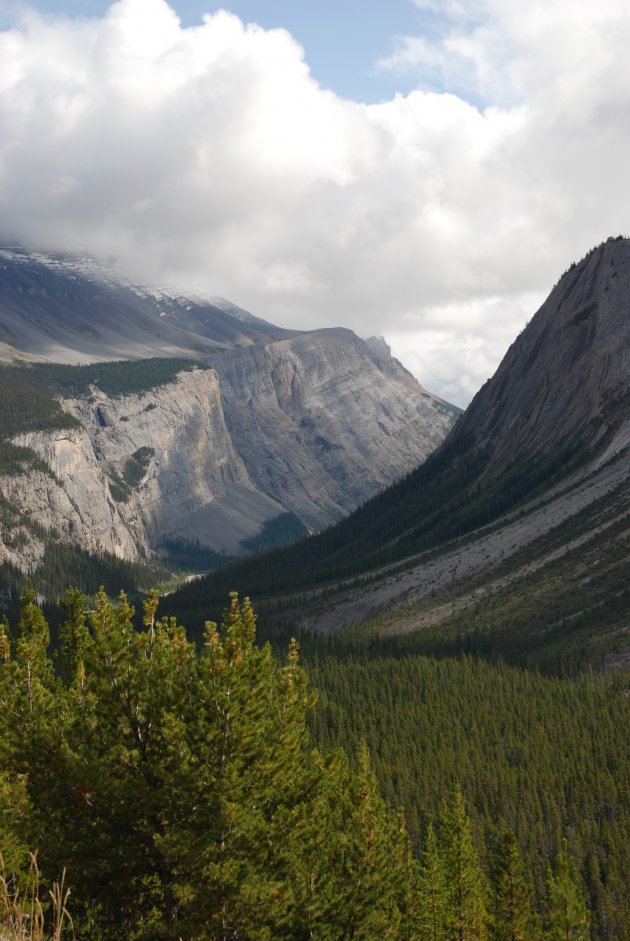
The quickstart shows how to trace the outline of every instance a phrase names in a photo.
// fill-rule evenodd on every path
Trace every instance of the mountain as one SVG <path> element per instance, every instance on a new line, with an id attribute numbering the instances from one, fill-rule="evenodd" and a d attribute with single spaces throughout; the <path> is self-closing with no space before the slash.
<path id="1" fill-rule="evenodd" d="M 263 559 L 236 564 L 179 593 L 173 603 L 191 612 L 189 619 L 204 605 L 217 604 L 228 586 L 252 594 L 260 609 L 273 594 L 273 610 L 311 630 L 333 631 L 354 625 L 370 635 L 410 635 L 405 642 L 425 652 L 471 650 L 541 665 L 618 664 L 629 655 L 630 596 L 626 575 L 630 552 L 630 400 L 628 389 L 630 354 L 630 240 L 610 239 L 565 273 L 534 318 L 510 348 L 493 378 L 482 388 L 444 443 L 424 464 L 327 532 Z"/>
<path id="2" fill-rule="evenodd" d="M 143 631 L 123 595 L 117 606 L 71 592 L 50 633 L 30 588 L 11 627 L 0 625 L 5 660 L 0 835 L 17 868 L 22 846 L 38 846 L 44 873 L 69 872 L 79 932 L 123 936 L 149 923 L 176 938 L 197 919 L 204 937 L 218 911 L 217 936 L 224 936 L 226 922 L 274 937 L 358 927 L 368 937 L 410 934 L 435 907 L 426 879 L 436 874 L 441 938 L 469 930 L 542 939 L 567 928 L 601 941 L 629 938 L 628 676 L 551 676 L 506 664 L 505 660 L 566 674 L 593 663 L 609 672 L 627 657 L 630 611 L 626 578 L 630 545 L 626 392 L 627 335 L 623 320 L 630 246 L 618 240 L 602 245 L 567 273 L 448 439 L 419 467 L 319 536 L 232 564 L 160 600 L 160 610 L 195 631 L 224 606 L 228 589 L 253 594 L 257 613 L 233 597 L 223 626 L 208 625 L 200 661 L 173 619 L 153 623 L 157 598 L 149 601 Z M 378 468 L 405 460 L 415 439 L 404 423 L 448 417 L 447 407 L 417 387 L 378 338 L 364 343 L 345 330 L 218 345 L 193 360 L 154 358 L 76 366 L 47 363 L 0 367 L 0 532 L 4 552 L 34 572 L 41 594 L 72 583 L 129 587 L 168 534 L 232 533 L 256 511 L 264 529 L 301 525 L 294 512 L 337 514 L 336 504 Z M 219 882 L 211 886 L 177 821 L 193 819 L 200 804 L 209 808 L 205 859 L 219 858 Z M 227 846 L 197 769 L 211 782 L 227 780 L 233 846 Z M 91 572 L 79 568 L 79 545 L 103 546 L 109 538 L 119 555 L 136 555 L 135 569 L 121 570 L 100 549 Z M 300 640 L 278 664 L 256 637 L 286 641 L 288 630 Z M 455 882 L 465 836 L 467 927 Z M 166 903 L 180 869 L 182 898 L 193 898 L 192 915 Z M 57 624 L 66 617 L 65 641 L 54 651 Z M 226 777 L 225 709 L 231 703 Z M 117 896 L 102 867 L 120 876 Z M 285 740 L 295 761 L 288 776 Z M 304 748 L 316 764 L 305 768 Z"/>
<path id="3" fill-rule="evenodd" d="M 31 253 L 19 248 L 0 247 L 0 360 L 11 361 L 18 359 L 78 364 L 99 361 L 167 356 L 200 358 L 214 350 L 280 339 L 298 333 L 274 326 L 221 299 L 210 300 L 179 295 L 126 282 L 105 265 L 90 258 L 74 258 L 55 254 Z"/>
<path id="4" fill-rule="evenodd" d="M 610 240 L 592 252 L 578 265 L 572 265 L 555 287 L 547 300 L 528 326 L 511 346 L 492 380 L 479 392 L 453 437 L 457 440 L 473 434 L 477 447 L 488 446 L 491 457 L 490 472 L 495 475 L 519 457 L 534 455 L 547 458 L 566 448 L 582 448 L 594 454 L 624 446 L 630 426 L 630 324 L 628 316 L 628 299 L 630 295 L 630 242 L 620 238 Z"/>
<path id="5" fill-rule="evenodd" d="M 105 269 L 82 261 L 4 250 L 0 255 L 0 316 L 8 364 L 0 368 L 4 392 L 0 398 L 0 509 L 3 515 L 0 560 L 27 571 L 43 565 L 53 542 L 137 562 L 159 555 L 190 566 L 207 568 L 230 556 L 285 542 L 333 523 L 422 460 L 442 441 L 459 412 L 422 388 L 390 354 L 384 341 L 368 344 L 343 328 L 299 333 L 276 328 L 224 300 L 196 301 L 123 283 Z M 105 362 L 114 356 L 127 362 Z"/>

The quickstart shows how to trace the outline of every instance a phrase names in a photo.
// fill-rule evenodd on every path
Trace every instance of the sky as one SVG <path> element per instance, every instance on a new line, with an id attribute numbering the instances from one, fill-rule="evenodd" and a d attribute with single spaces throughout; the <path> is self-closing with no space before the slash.
<path id="1" fill-rule="evenodd" d="M 101 256 L 135 279 L 223 296 L 274 323 L 299 329 L 345 325 L 364 337 L 383 334 L 396 354 L 426 387 L 458 405 L 466 405 L 567 267 L 608 236 L 630 234 L 630 2 L 624 0 L 413 0 L 292 0 L 173 0 L 117 0 L 36 0 L 32 5 L 0 0 L 0 243 Z"/>

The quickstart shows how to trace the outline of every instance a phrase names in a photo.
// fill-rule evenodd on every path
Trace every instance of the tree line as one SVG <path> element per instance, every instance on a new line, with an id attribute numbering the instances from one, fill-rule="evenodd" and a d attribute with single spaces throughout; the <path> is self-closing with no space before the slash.
<path id="1" fill-rule="evenodd" d="M 315 702 L 295 641 L 278 663 L 269 645 L 257 646 L 255 616 L 249 602 L 232 595 L 221 627 L 208 621 L 199 650 L 173 618 L 158 618 L 155 593 L 145 600 L 142 629 L 134 628 L 134 611 L 123 593 L 114 605 L 101 590 L 90 612 L 80 591 L 67 590 L 62 601 L 65 615 L 56 652 L 51 652 L 48 624 L 31 588 L 22 595 L 17 625 L 4 622 L 0 634 L 0 841 L 6 864 L 19 884 L 26 847 L 37 848 L 43 877 L 51 881 L 67 872 L 76 937 L 80 939 L 204 939 L 208 941 L 327 941 L 389 939 L 396 941 L 503 941 L 590 938 L 590 917 L 579 872 L 567 841 L 539 872 L 527 871 L 516 834 L 505 828 L 489 866 L 484 863 L 462 788 L 456 783 L 442 798 L 438 812 L 424 827 L 415 856 L 404 813 L 391 807 L 381 796 L 367 746 L 360 744 L 353 754 L 313 743 L 307 720 Z M 545 885 L 544 905 L 537 906 L 533 886 L 540 879 Z"/>

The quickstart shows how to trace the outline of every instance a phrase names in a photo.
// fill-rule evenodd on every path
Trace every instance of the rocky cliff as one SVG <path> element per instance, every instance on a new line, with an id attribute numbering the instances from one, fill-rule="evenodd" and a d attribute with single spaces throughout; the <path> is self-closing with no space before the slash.
<path id="1" fill-rule="evenodd" d="M 630 239 L 612 238 L 596 248 L 564 274 L 546 301 L 508 351 L 495 375 L 477 395 L 453 435 L 454 440 L 472 436 L 477 445 L 490 450 L 492 474 L 500 472 L 518 457 L 534 454 L 549 456 L 566 448 L 595 450 L 611 445 L 616 434 L 624 441 L 630 382 L 630 339 L 628 299 L 630 295 Z"/>
<path id="2" fill-rule="evenodd" d="M 349 330 L 331 329 L 227 353 L 211 360 L 220 378 L 227 427 L 257 489 L 266 492 L 314 530 L 341 517 L 426 458 L 440 443 L 453 422 L 454 411 L 421 387 L 401 365 L 389 356 L 378 355 Z"/>
<path id="3" fill-rule="evenodd" d="M 625 662 L 629 656 L 630 591 L 627 586 L 630 536 L 630 239 L 609 239 L 568 270 L 511 348 L 492 379 L 486 384 L 439 448 L 408 477 L 367 503 L 336 526 L 260 565 L 256 559 L 245 559 L 230 571 L 230 588 L 251 592 L 263 604 L 266 597 L 274 596 L 274 617 L 280 617 L 278 595 L 282 593 L 287 620 L 317 630 L 334 630 L 368 621 L 382 632 L 441 630 L 438 640 L 426 637 L 427 650 L 484 652 L 495 648 L 525 658 L 538 646 L 552 662 Z M 183 612 L 191 599 L 199 610 L 215 609 L 228 587 L 220 571 L 198 584 L 181 589 L 173 603 Z"/>
<path id="4" fill-rule="evenodd" d="M 88 394 L 62 399 L 62 408 L 78 421 L 77 428 L 26 432 L 13 437 L 12 443 L 33 450 L 45 463 L 0 477 L 0 500 L 21 514 L 20 537 L 7 526 L 0 557 L 24 568 L 33 567 L 42 551 L 41 539 L 23 521 L 32 521 L 91 551 L 105 550 L 125 559 L 140 559 L 178 539 L 234 554 L 243 550 L 243 541 L 258 534 L 265 523 L 289 512 L 310 531 L 340 517 L 426 457 L 441 441 L 454 421 L 454 411 L 424 389 L 394 360 L 382 353 L 377 354 L 348 330 L 325 330 L 273 342 L 254 344 L 213 355 L 212 366 L 180 373 L 175 380 L 138 394 L 109 395 L 93 384 Z"/>

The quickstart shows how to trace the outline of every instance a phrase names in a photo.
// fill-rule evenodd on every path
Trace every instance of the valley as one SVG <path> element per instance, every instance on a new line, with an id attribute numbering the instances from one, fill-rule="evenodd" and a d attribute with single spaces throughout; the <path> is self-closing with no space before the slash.
<path id="1" fill-rule="evenodd" d="M 351 629 L 367 633 L 412 634 L 418 651 L 478 649 L 512 652 L 518 662 L 559 665 L 563 651 L 574 667 L 624 661 L 630 644 L 624 567 L 628 558 L 628 454 L 630 421 L 624 406 L 630 369 L 630 335 L 623 305 L 630 292 L 630 242 L 611 238 L 565 274 L 543 306 L 512 346 L 493 378 L 482 388 L 443 445 L 414 472 L 367 503 L 335 529 L 254 566 L 243 561 L 181 593 L 177 600 L 194 614 L 204 593 L 209 604 L 229 586 L 250 593 L 272 619 L 300 625 L 306 632 Z M 617 611 L 612 623 L 606 621 L 607 597 Z"/>
<path id="2" fill-rule="evenodd" d="M 205 330 L 172 360 L 153 336 L 160 356 L 83 365 L 55 362 L 3 366 L 0 512 L 5 606 L 11 617 L 0 628 L 3 763 L 0 767 L 0 839 L 13 869 L 22 873 L 21 846 L 40 846 L 48 880 L 67 865 L 74 878 L 80 938 L 222 938 L 264 939 L 341 941 L 350 922 L 365 940 L 534 941 L 563 936 L 589 941 L 630 939 L 628 693 L 630 642 L 629 362 L 630 240 L 610 239 L 570 267 L 463 416 L 417 384 L 379 340 L 366 342 L 340 328 L 274 337 L 272 326 L 239 318 L 216 335 L 223 315 L 174 306 L 178 332 Z M 178 559 L 199 575 L 157 597 L 150 585 L 167 581 Z M 519 886 L 518 899 L 505 897 L 505 883 Z M 98 862 L 91 858 L 95 832 L 102 848 Z M 28 356 L 43 356 L 41 335 Z"/>

